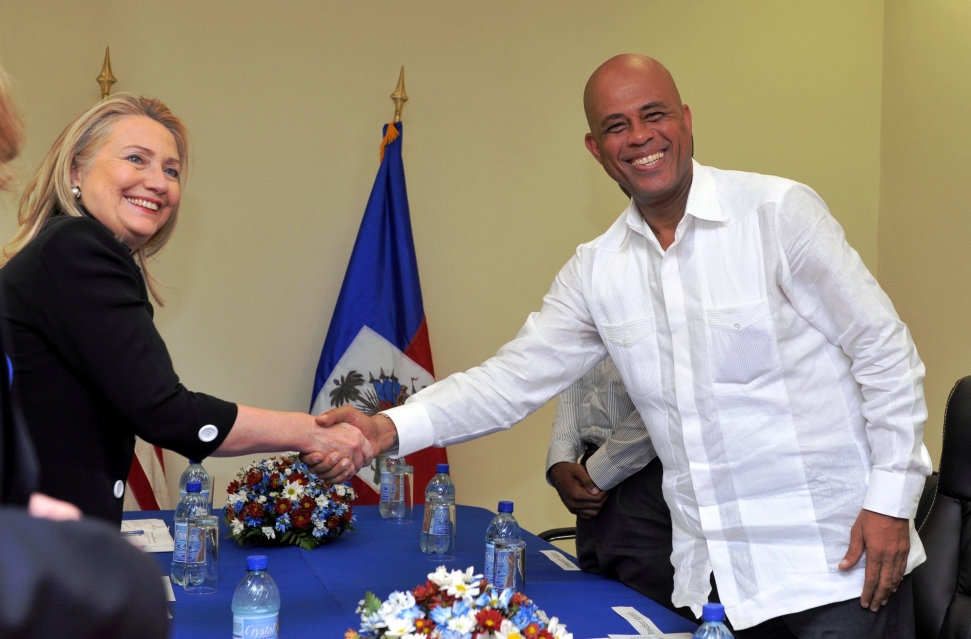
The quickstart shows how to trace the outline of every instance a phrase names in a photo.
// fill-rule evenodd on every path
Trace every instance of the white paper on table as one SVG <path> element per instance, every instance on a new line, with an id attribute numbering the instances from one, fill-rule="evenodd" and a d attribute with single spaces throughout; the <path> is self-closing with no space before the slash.
<path id="1" fill-rule="evenodd" d="M 121 530 L 122 536 L 135 546 L 149 553 L 164 552 L 174 552 L 174 541 L 165 523 L 160 519 L 144 519 L 142 520 L 124 520 L 121 524 Z"/>
<path id="2" fill-rule="evenodd" d="M 166 600 L 170 602 L 176 601 L 173 587 L 169 576 L 162 576 L 161 579 L 163 583 L 163 587 L 166 593 Z"/>
<path id="3" fill-rule="evenodd" d="M 613 610 L 631 624 L 639 634 L 635 636 L 656 639 L 661 639 L 665 636 L 656 625 L 645 615 L 632 607 L 617 606 L 612 608 Z M 610 635 L 610 639 L 614 639 L 621 635 Z"/>
<path id="4" fill-rule="evenodd" d="M 657 635 L 632 635 L 610 634 L 607 639 L 653 639 Z M 660 635 L 665 639 L 692 639 L 693 635 L 692 633 L 669 633 Z"/>
<path id="5" fill-rule="evenodd" d="M 546 556 L 555 564 L 567 571 L 578 571 L 581 569 L 569 560 L 566 556 L 559 552 L 554 550 L 541 550 L 540 552 Z"/>

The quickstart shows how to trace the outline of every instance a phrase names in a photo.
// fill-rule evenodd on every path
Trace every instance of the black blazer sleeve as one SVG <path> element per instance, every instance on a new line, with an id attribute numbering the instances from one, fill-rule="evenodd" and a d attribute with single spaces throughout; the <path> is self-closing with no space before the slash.
<path id="1" fill-rule="evenodd" d="M 0 548 L 0 637 L 13 639 L 86 637 L 163 639 L 167 634 L 167 616 L 164 592 L 157 566 L 152 559 L 120 538 L 117 531 L 103 524 L 89 521 L 73 522 L 52 522 L 31 517 L 20 509 L 0 508 L 0 530 L 4 536 Z"/>
<path id="2" fill-rule="evenodd" d="M 237 405 L 200 393 L 189 392 L 179 381 L 164 343 L 153 322 L 153 308 L 148 299 L 141 273 L 123 246 L 98 221 L 87 218 L 70 218 L 47 236 L 39 247 L 41 252 L 33 266 L 35 319 L 43 333 L 71 369 L 130 425 L 134 433 L 149 442 L 175 451 L 191 459 L 201 460 L 217 449 L 229 432 L 237 416 Z M 215 426 L 218 432 L 210 439 L 212 428 L 199 436 L 204 426 Z"/>

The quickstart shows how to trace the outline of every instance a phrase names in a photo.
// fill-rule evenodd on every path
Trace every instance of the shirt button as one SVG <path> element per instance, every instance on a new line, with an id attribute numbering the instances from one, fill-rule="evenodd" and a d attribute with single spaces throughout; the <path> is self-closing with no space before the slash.
<path id="1" fill-rule="evenodd" d="M 210 424 L 202 427 L 199 431 L 198 436 L 200 440 L 207 443 L 213 441 L 217 437 L 218 433 L 218 428 L 214 425 Z"/>
<path id="2" fill-rule="evenodd" d="M 124 494 L 125 488 L 124 482 L 121 479 L 115 482 L 113 490 L 114 496 L 117 498 L 122 498 Z"/>
<path id="3" fill-rule="evenodd" d="M 740 325 L 736 323 L 733 328 L 734 328 L 735 331 L 739 331 L 740 329 Z"/>

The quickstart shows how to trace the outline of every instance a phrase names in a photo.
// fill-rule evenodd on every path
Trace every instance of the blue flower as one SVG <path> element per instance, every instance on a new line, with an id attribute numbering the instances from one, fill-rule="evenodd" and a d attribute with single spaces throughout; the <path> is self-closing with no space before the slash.
<path id="1" fill-rule="evenodd" d="M 282 532 L 286 532 L 287 528 L 291 525 L 290 517 L 289 513 L 285 513 L 284 515 L 280 516 L 277 520 L 275 527 L 278 531 Z"/>
<path id="2" fill-rule="evenodd" d="M 525 629 L 530 623 L 543 623 L 536 614 L 538 609 L 537 605 L 533 603 L 527 603 L 521 605 L 515 615 L 509 620 L 521 630 Z"/>

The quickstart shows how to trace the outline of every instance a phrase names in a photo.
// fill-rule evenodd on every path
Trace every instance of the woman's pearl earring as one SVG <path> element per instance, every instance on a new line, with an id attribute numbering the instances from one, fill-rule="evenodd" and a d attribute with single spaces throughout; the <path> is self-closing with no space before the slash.
<path id="1" fill-rule="evenodd" d="M 79 186 L 71 186 L 71 191 L 74 196 L 76 200 L 79 200 L 81 196 L 81 190 Z"/>

